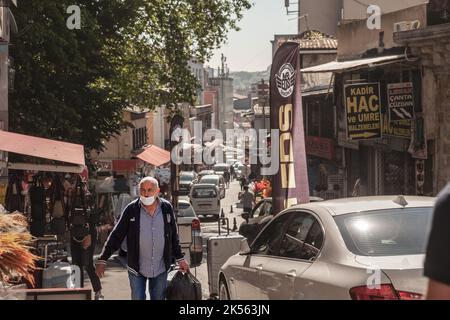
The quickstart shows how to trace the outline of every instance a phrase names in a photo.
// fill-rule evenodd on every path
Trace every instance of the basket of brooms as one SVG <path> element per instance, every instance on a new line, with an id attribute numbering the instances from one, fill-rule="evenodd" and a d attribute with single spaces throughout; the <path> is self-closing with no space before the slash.
<path id="1" fill-rule="evenodd" d="M 31 246 L 33 239 L 27 228 L 28 224 L 25 216 L 19 213 L 8 214 L 4 213 L 0 213 L 0 284 L 4 287 L 14 283 L 14 280 L 22 279 L 34 286 L 34 278 L 33 274 L 36 268 L 35 262 L 40 258 L 31 252 Z"/>

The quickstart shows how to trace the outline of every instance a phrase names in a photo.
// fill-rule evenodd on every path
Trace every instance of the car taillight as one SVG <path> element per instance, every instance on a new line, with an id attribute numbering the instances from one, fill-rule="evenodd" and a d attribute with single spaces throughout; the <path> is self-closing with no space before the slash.
<path id="1" fill-rule="evenodd" d="M 407 292 L 402 291 L 398 291 L 398 294 L 400 298 L 400 300 L 421 300 L 423 299 L 423 295 L 422 294 Z"/>
<path id="2" fill-rule="evenodd" d="M 191 228 L 193 229 L 191 230 L 200 230 L 200 221 L 198 219 L 194 219 L 192 222 Z"/>
<path id="3" fill-rule="evenodd" d="M 389 284 L 383 284 L 376 288 L 372 289 L 366 286 L 355 287 L 350 290 L 350 295 L 353 300 L 398 300 L 399 298 L 394 288 Z"/>
<path id="4" fill-rule="evenodd" d="M 396 291 L 394 287 L 390 284 L 382 284 L 379 288 L 371 289 L 366 286 L 362 286 L 353 288 L 350 291 L 351 298 L 354 300 L 421 300 L 423 296 L 421 294 L 401 291 Z"/>

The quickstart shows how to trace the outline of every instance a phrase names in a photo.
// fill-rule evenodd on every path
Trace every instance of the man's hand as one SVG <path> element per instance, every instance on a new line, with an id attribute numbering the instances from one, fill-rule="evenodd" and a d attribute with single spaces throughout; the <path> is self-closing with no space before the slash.
<path id="1" fill-rule="evenodd" d="M 188 272 L 189 272 L 189 266 L 187 262 L 185 261 L 187 260 L 181 260 L 179 263 L 180 270 L 185 273 Z"/>
<path id="2" fill-rule="evenodd" d="M 82 241 L 82 245 L 85 250 L 89 248 L 91 246 L 92 242 L 91 235 L 87 235 Z"/>
<path id="3" fill-rule="evenodd" d="M 106 264 L 100 263 L 99 262 L 96 266 L 96 273 L 99 278 L 102 278 L 104 275 L 106 267 Z"/>

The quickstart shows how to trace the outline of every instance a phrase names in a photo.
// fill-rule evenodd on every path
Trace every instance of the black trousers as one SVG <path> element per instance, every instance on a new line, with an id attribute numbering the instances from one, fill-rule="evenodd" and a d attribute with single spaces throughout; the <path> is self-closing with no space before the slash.
<path id="1" fill-rule="evenodd" d="M 91 234 L 92 243 L 90 247 L 86 250 L 82 248 L 82 243 L 78 242 L 71 238 L 71 246 L 72 264 L 76 265 L 80 268 L 81 274 L 81 285 L 83 288 L 84 282 L 84 268 L 85 268 L 89 276 L 94 292 L 98 292 L 102 289 L 100 279 L 95 272 L 95 268 L 93 260 L 95 248 L 97 237 L 97 232 L 94 227 L 94 231 Z"/>

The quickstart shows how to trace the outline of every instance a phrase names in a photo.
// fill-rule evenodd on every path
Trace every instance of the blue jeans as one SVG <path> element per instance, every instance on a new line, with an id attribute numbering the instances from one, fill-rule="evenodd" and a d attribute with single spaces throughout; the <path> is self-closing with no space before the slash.
<path id="1" fill-rule="evenodd" d="M 146 285 L 148 280 L 149 284 L 149 288 L 151 300 L 164 300 L 165 298 L 167 283 L 167 272 L 164 272 L 158 276 L 154 278 L 147 278 L 141 275 L 137 276 L 129 271 L 128 273 L 130 282 L 131 290 L 132 300 L 146 300 Z"/>

